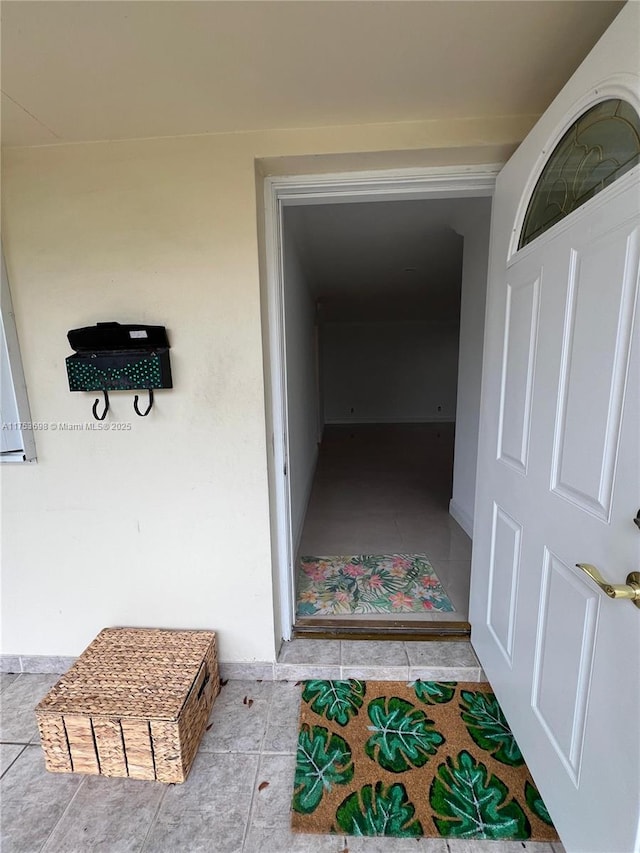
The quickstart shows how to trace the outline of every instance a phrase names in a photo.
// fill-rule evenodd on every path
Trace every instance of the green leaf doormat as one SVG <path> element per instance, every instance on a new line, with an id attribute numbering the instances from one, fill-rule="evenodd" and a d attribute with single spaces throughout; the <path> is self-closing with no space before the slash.
<path id="1" fill-rule="evenodd" d="M 293 831 L 373 836 L 552 841 L 558 837 L 501 709 L 488 683 L 414 682 L 304 681 L 292 808 Z"/>

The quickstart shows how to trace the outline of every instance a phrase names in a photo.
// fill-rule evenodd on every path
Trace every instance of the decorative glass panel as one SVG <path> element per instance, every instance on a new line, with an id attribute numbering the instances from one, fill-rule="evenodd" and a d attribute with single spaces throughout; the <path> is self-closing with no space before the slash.
<path id="1" fill-rule="evenodd" d="M 535 187 L 526 214 L 518 248 L 526 245 L 616 180 L 640 161 L 640 119 L 634 108 L 627 102 L 617 99 L 610 99 L 597 104 L 581 115 L 564 135 L 549 158 Z"/>

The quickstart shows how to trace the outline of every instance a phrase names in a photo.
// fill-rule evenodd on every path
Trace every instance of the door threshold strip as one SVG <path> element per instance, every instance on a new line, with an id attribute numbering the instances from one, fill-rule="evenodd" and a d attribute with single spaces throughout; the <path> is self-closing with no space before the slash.
<path id="1" fill-rule="evenodd" d="M 377 640 L 434 641 L 467 641 L 471 631 L 470 623 L 463 621 L 458 622 L 450 621 L 439 623 L 433 621 L 418 623 L 397 622 L 385 623 L 374 620 L 359 620 L 357 624 L 345 624 L 345 620 L 324 620 L 320 623 L 300 620 L 294 625 L 293 634 L 294 639 L 304 638 L 311 639 Z"/>

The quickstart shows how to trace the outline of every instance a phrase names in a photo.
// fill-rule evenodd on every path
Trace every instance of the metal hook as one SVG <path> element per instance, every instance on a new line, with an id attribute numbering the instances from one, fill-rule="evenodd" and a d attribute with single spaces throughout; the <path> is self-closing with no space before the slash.
<path id="1" fill-rule="evenodd" d="M 154 400 L 153 389 L 148 389 L 149 395 L 149 403 L 147 409 L 143 412 L 140 411 L 138 407 L 138 402 L 139 398 L 137 394 L 135 395 L 134 400 L 134 409 L 137 415 L 142 417 L 146 417 L 149 413 L 153 405 Z"/>
<path id="2" fill-rule="evenodd" d="M 92 407 L 92 411 L 94 418 L 101 421 L 104 420 L 109 410 L 109 399 L 107 391 L 103 389 L 104 401 L 105 407 L 102 415 L 98 415 L 97 410 L 98 405 L 100 401 L 99 398 L 96 399 Z"/>

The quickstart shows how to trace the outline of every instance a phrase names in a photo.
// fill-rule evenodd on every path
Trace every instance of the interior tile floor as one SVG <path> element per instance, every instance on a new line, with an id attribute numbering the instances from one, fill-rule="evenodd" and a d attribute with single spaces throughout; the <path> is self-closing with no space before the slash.
<path id="1" fill-rule="evenodd" d="M 409 553 L 427 555 L 456 610 L 449 613 L 401 613 L 402 620 L 467 621 L 472 541 L 449 513 L 453 471 L 454 423 L 431 423 L 427 424 L 365 425 L 328 425 L 325 430 L 297 557 Z M 335 616 L 329 618 L 398 620 L 398 613 Z M 320 620 L 328 617 L 314 616 L 307 619 Z"/>
<path id="2" fill-rule="evenodd" d="M 180 785 L 46 772 L 32 709 L 57 679 L 57 675 L 2 675 L 0 685 L 2 716 L 0 755 L 1 853 L 98 853 L 241 853 L 410 853 L 564 853 L 562 845 L 537 843 L 446 841 L 439 839 L 346 838 L 342 836 L 297 835 L 290 832 L 290 809 L 301 686 L 292 681 L 230 681 L 221 689 L 188 781 Z"/>

